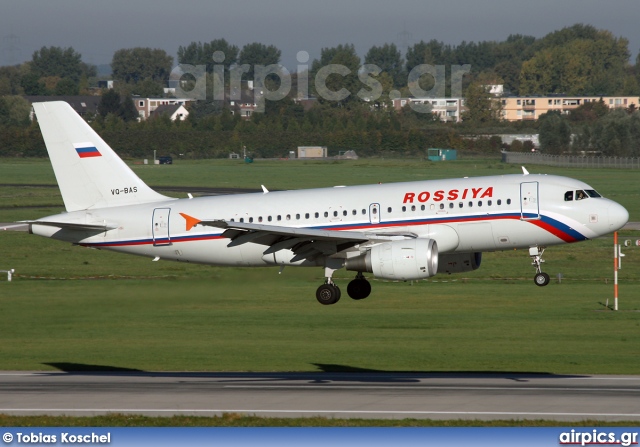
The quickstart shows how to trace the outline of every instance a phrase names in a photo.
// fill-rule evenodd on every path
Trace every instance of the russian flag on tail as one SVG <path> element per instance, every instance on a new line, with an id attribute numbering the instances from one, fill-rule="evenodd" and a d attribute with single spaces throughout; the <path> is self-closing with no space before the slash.
<path id="1" fill-rule="evenodd" d="M 97 157 L 103 156 L 94 145 L 94 144 L 89 142 L 87 143 L 75 143 L 74 146 L 75 149 L 80 158 Z"/>

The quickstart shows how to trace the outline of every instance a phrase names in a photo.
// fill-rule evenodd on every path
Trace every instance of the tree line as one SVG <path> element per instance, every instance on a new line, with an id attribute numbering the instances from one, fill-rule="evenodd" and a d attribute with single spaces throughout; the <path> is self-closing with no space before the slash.
<path id="1" fill-rule="evenodd" d="M 293 88 L 288 98 L 278 101 L 267 101 L 265 113 L 255 113 L 247 120 L 232 114 L 225 101 L 214 101 L 210 90 L 207 99 L 194 104 L 187 122 L 173 123 L 164 118 L 139 123 L 131 99 L 134 94 L 146 97 L 161 96 L 174 64 L 173 58 L 162 49 L 132 48 L 115 51 L 111 64 L 116 89 L 104 91 L 98 115 L 89 119 L 92 125 L 127 156 L 146 156 L 155 146 L 166 147 L 167 152 L 194 157 L 223 157 L 245 145 L 259 156 L 283 156 L 300 145 L 326 145 L 333 151 L 355 149 L 363 155 L 421 155 L 429 147 L 447 147 L 478 152 L 507 148 L 496 138 L 468 138 L 477 134 L 504 133 L 540 133 L 541 150 L 554 153 L 576 150 L 591 150 L 614 155 L 621 154 L 637 155 L 640 143 L 637 110 L 610 112 L 606 106 L 591 103 L 567 115 L 548 114 L 537 121 L 509 123 L 500 121 L 499 101 L 493 101 L 483 85 L 503 84 L 510 95 L 568 94 L 573 95 L 640 95 L 640 54 L 631 65 L 627 40 L 587 25 L 578 24 L 538 38 L 513 34 L 504 41 L 464 42 L 454 46 L 435 40 L 417 42 L 403 54 L 393 43 L 370 47 L 362 60 L 351 43 L 322 49 L 318 58 L 308 62 L 306 76 L 312 81 L 321 69 L 333 63 L 349 68 L 347 75 L 330 75 L 325 81 L 331 92 L 345 88 L 352 93 L 363 87 L 358 75 L 363 65 L 373 64 L 382 70 L 372 75 L 383 88 L 382 100 L 375 102 L 363 101 L 354 94 L 337 101 L 319 97 L 315 107 L 307 110 L 291 99 L 296 96 L 299 78 L 293 74 Z M 20 95 L 72 95 L 94 93 L 98 78 L 96 68 L 83 62 L 81 55 L 71 48 L 45 47 L 33 53 L 31 61 L 12 67 L 0 67 L 0 155 L 44 155 L 42 143 L 28 144 L 25 139 L 37 133 L 28 117 L 30 108 Z M 452 66 L 469 64 L 461 82 L 468 109 L 461 124 L 442 123 L 429 113 L 418 113 L 408 108 L 396 112 L 388 103 L 389 93 L 396 89 L 403 96 L 410 96 L 411 81 L 426 92 L 437 83 L 429 74 L 411 80 L 408 73 L 424 64 L 444 66 L 447 79 L 443 94 L 451 94 Z M 204 66 L 208 79 L 222 75 L 227 89 L 231 71 L 238 66 L 249 66 L 243 79 L 251 79 L 253 66 L 279 64 L 282 52 L 273 45 L 253 42 L 241 48 L 220 38 L 207 42 L 192 42 L 178 48 L 177 63 Z M 277 88 L 278 79 L 268 78 L 268 87 Z M 516 142 L 513 150 L 529 150 Z M 317 94 L 311 81 L 308 93 Z"/>

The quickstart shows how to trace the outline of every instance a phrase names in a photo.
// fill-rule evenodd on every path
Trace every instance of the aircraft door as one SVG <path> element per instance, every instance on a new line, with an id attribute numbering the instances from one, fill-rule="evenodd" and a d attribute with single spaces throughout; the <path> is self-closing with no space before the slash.
<path id="1" fill-rule="evenodd" d="M 169 226 L 170 208 L 155 208 L 153 214 L 152 225 L 153 245 L 158 246 L 171 245 Z"/>
<path id="2" fill-rule="evenodd" d="M 369 215 L 370 221 L 372 224 L 376 224 L 380 223 L 380 205 L 377 203 L 371 203 L 369 209 Z"/>
<path id="3" fill-rule="evenodd" d="M 523 182 L 521 185 L 520 197 L 521 209 L 521 220 L 534 220 L 540 218 L 539 207 L 539 186 L 538 182 Z"/>

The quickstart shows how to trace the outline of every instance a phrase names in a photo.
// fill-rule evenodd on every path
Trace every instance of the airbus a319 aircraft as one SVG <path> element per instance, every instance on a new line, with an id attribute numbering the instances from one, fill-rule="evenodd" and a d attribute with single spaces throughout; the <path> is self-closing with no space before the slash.
<path id="1" fill-rule="evenodd" d="M 527 248 L 536 271 L 534 281 L 537 286 L 547 286 L 550 276 L 540 270 L 545 247 L 591 239 L 620 229 L 628 220 L 628 211 L 617 203 L 603 197 L 587 184 L 567 177 L 530 174 L 523 167 L 523 174 L 272 192 L 263 187 L 263 193 L 176 199 L 156 193 L 141 180 L 66 102 L 48 102 L 33 104 L 67 212 L 27 222 L 31 233 L 83 246 L 145 256 L 153 259 L 225 266 L 312 266 L 324 268 L 325 281 L 316 291 L 317 300 L 323 304 L 333 304 L 341 298 L 341 291 L 331 277 L 340 268 L 355 272 L 355 277 L 347 286 L 348 296 L 357 300 L 368 297 L 372 287 L 363 274 L 370 273 L 379 278 L 394 280 L 418 280 L 445 273 L 463 273 L 480 267 L 482 252 Z"/>

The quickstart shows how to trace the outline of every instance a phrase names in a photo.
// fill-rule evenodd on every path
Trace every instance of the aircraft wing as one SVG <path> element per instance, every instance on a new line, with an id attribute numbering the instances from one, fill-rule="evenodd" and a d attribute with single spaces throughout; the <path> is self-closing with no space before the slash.
<path id="1" fill-rule="evenodd" d="M 381 233 L 358 231 L 335 231 L 304 228 L 296 228 L 250 223 L 231 222 L 224 220 L 199 220 L 183 215 L 187 221 L 187 230 L 196 225 L 210 226 L 224 229 L 222 236 L 231 239 L 227 247 L 238 246 L 249 242 L 268 246 L 263 254 L 267 255 L 282 250 L 291 249 L 295 256 L 290 260 L 294 262 L 305 259 L 312 259 L 320 255 L 329 256 L 363 243 L 378 242 L 416 238 L 416 234 L 406 233 Z"/>

